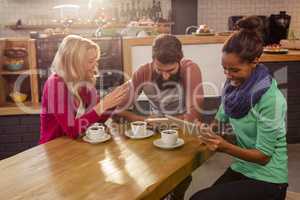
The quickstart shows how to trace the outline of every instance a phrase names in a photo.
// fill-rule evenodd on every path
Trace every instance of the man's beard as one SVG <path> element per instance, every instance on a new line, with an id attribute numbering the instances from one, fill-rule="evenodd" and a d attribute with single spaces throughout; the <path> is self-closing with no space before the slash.
<path id="1" fill-rule="evenodd" d="M 178 70 L 179 71 L 175 74 L 172 74 L 169 78 L 168 80 L 164 80 L 162 75 L 157 73 L 158 72 L 154 72 L 153 77 L 153 82 L 157 84 L 157 85 L 160 90 L 164 90 L 169 89 L 176 88 L 178 84 L 179 83 L 181 78 L 180 77 L 180 71 Z"/>

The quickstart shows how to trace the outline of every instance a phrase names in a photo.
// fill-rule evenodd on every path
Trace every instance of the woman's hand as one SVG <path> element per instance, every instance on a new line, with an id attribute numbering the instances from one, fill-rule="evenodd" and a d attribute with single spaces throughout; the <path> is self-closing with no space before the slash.
<path id="1" fill-rule="evenodd" d="M 229 144 L 231 144 L 227 142 L 227 141 L 220 136 L 212 133 L 206 136 L 201 136 L 199 137 L 204 144 L 206 144 L 209 149 L 209 150 L 214 151 L 219 151 L 224 152 Z"/>
<path id="2" fill-rule="evenodd" d="M 215 133 L 214 134 L 213 128 L 215 125 L 215 123 L 209 124 L 211 125 L 203 123 L 197 120 L 195 122 L 198 127 L 198 130 L 202 132 L 201 133 L 199 136 L 199 140 L 200 139 L 202 143 L 206 144 L 209 149 L 209 150 L 214 151 L 225 151 L 225 150 L 228 146 L 231 143 L 229 143 L 223 138 Z"/>
<path id="3" fill-rule="evenodd" d="M 108 110 L 116 107 L 122 103 L 126 98 L 128 94 L 129 90 L 129 85 L 125 83 L 125 84 L 122 85 L 118 87 L 104 97 L 95 107 L 95 111 L 96 111 L 98 115 L 100 115 L 104 112 Z"/>

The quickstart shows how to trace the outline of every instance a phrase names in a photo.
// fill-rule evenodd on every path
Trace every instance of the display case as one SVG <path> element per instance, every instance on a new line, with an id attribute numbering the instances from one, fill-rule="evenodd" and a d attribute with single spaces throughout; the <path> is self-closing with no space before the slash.
<path id="1" fill-rule="evenodd" d="M 0 39 L 0 86 L 1 90 L 0 109 L 0 115 L 28 114 L 33 113 L 39 113 L 38 79 L 37 78 L 38 74 L 36 62 L 36 54 L 35 41 L 34 39 L 16 38 L 9 38 L 5 39 Z"/>

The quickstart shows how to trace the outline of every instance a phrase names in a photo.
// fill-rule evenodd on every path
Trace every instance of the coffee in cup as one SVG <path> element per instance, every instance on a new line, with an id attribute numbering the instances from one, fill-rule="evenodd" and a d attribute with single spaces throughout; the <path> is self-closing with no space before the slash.
<path id="1" fill-rule="evenodd" d="M 98 126 L 93 126 L 89 127 L 86 134 L 89 139 L 92 140 L 97 140 L 101 139 L 106 136 L 105 128 L 104 126 L 100 126 L 96 125 Z"/>
<path id="2" fill-rule="evenodd" d="M 178 137 L 178 132 L 179 131 L 170 129 L 168 130 L 161 131 L 161 139 L 163 143 L 169 146 L 172 146 L 176 144 Z"/>
<path id="3" fill-rule="evenodd" d="M 147 122 L 141 121 L 134 121 L 136 122 L 131 122 L 131 126 L 132 134 L 135 136 L 141 135 L 145 135 L 146 133 L 147 126 Z"/>

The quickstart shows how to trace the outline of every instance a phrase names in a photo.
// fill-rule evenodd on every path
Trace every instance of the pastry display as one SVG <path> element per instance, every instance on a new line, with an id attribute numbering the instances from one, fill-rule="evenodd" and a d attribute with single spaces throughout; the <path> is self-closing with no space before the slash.
<path id="1" fill-rule="evenodd" d="M 269 45 L 265 47 L 264 48 L 264 53 L 268 53 L 279 54 L 283 54 L 288 53 L 288 49 L 282 48 L 283 47 L 279 44 L 271 44 L 273 45 Z"/>

